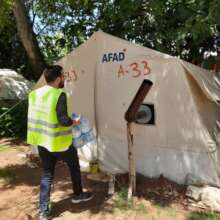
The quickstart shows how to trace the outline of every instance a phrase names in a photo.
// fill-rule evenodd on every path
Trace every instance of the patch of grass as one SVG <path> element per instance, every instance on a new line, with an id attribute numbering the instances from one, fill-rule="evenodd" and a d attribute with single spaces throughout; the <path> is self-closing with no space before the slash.
<path id="1" fill-rule="evenodd" d="M 177 213 L 177 211 L 178 211 L 176 207 L 167 207 L 166 210 L 171 217 L 175 217 Z"/>
<path id="2" fill-rule="evenodd" d="M 114 212 L 123 211 L 127 211 L 131 209 L 133 209 L 133 200 L 131 199 L 128 200 L 127 197 L 127 190 L 126 188 L 122 188 L 115 196 L 114 200 L 113 209 Z"/>
<path id="3" fill-rule="evenodd" d="M 220 214 L 212 213 L 205 213 L 193 212 L 185 219 L 188 220 L 220 220 Z"/>
<path id="4" fill-rule="evenodd" d="M 123 212 L 132 210 L 133 211 L 144 213 L 147 213 L 147 209 L 145 205 L 142 203 L 136 203 L 133 198 L 127 200 L 128 192 L 126 188 L 122 188 L 115 196 L 114 200 L 113 201 L 113 212 L 116 213 L 120 212 L 121 211 Z"/>
<path id="5" fill-rule="evenodd" d="M 160 203 L 155 203 L 157 204 L 154 204 L 155 209 L 156 207 L 157 213 L 159 216 L 161 212 L 166 211 L 169 216 L 174 217 L 175 217 L 178 211 L 177 207 L 171 205 L 169 206 L 165 206 Z"/>
<path id="6" fill-rule="evenodd" d="M 140 203 L 136 205 L 135 210 L 138 212 L 140 212 L 144 214 L 147 214 L 147 210 L 146 206 L 142 203 Z"/>
<path id="7" fill-rule="evenodd" d="M 14 177 L 14 176 L 9 170 L 5 169 L 0 169 L 0 182 L 3 184 L 8 184 Z"/>
<path id="8" fill-rule="evenodd" d="M 7 150 L 11 147 L 7 145 L 0 145 L 0 152 Z"/>
<path id="9" fill-rule="evenodd" d="M 165 207 L 162 206 L 158 203 L 153 206 L 156 208 L 158 216 L 159 214 L 160 216 L 161 210 Z"/>
<path id="10" fill-rule="evenodd" d="M 17 137 L 24 138 L 26 137 L 27 125 L 27 117 L 28 105 L 28 101 L 27 99 L 17 103 L 11 110 L 11 108 L 6 106 L 4 107 L 1 106 L 0 109 L 0 115 L 2 116 L 0 119 L 0 137 Z"/>

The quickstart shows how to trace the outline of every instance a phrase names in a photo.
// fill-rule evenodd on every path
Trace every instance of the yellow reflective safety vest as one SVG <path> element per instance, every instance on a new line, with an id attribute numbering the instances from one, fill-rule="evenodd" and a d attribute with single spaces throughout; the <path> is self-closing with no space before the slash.
<path id="1" fill-rule="evenodd" d="M 72 143 L 72 126 L 67 127 L 61 126 L 58 122 L 56 110 L 57 103 L 60 96 L 63 91 L 62 89 L 57 89 L 53 87 L 47 85 L 33 91 L 29 95 L 28 120 L 28 126 L 27 141 L 29 144 L 42 146 L 46 148 L 51 152 L 59 152 L 67 150 Z M 68 115 L 69 113 L 69 104 L 67 99 Z"/>

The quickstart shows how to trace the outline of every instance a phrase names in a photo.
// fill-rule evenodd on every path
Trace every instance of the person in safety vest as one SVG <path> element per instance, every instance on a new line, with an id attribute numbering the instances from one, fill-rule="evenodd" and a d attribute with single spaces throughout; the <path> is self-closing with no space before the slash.
<path id="1" fill-rule="evenodd" d="M 83 192 L 82 188 L 79 161 L 77 151 L 72 144 L 73 137 L 72 134 L 72 126 L 79 124 L 79 121 L 72 120 L 70 116 L 69 101 L 66 93 L 62 89 L 64 86 L 64 77 L 62 73 L 62 67 L 58 65 L 48 67 L 44 70 L 43 74 L 47 83 L 47 85 L 33 91 L 29 95 L 28 122 L 27 143 L 38 146 L 38 150 L 42 165 L 42 174 L 40 186 L 40 203 L 39 220 L 46 220 L 48 215 L 49 207 L 51 184 L 54 177 L 54 171 L 57 160 L 62 160 L 66 162 L 70 170 L 73 192 L 72 203 L 77 203 L 90 200 L 93 196 L 90 192 Z"/>

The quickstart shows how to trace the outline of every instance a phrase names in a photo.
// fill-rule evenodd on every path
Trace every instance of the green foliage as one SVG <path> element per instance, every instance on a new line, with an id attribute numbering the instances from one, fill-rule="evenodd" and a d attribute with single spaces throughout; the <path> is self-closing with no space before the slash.
<path id="1" fill-rule="evenodd" d="M 220 55 L 220 15 L 219 11 L 220 5 L 220 0 L 187 0 L 183 1 L 179 0 L 134 0 L 104 0 L 100 1 L 82 0 L 25 0 L 25 5 L 30 16 L 33 29 L 36 34 L 41 51 L 43 53 L 45 61 L 49 64 L 62 57 L 78 46 L 91 36 L 93 32 L 101 29 L 106 32 L 117 36 L 143 45 L 171 55 L 177 56 L 194 63 L 201 63 L 204 57 L 204 52 L 214 52 Z M 20 42 L 14 25 L 9 25 L 15 23 L 12 14 L 12 8 L 14 0 L 4 0 L 0 2 L 0 30 L 5 30 L 0 32 L 0 68 L 12 68 L 19 69 L 27 77 L 31 79 L 31 70 L 27 61 L 27 57 Z"/>
<path id="2" fill-rule="evenodd" d="M 216 75 L 219 80 L 220 80 L 220 72 L 217 72 Z"/>
<path id="3" fill-rule="evenodd" d="M 16 28 L 15 21 L 12 10 L 14 2 L 14 0 L 0 0 L 0 68 L 12 69 L 20 73 L 26 77 L 27 79 L 31 79 L 33 78 L 31 74 L 33 72 L 28 60 L 27 55 L 24 48 L 22 44 Z"/>
<path id="4" fill-rule="evenodd" d="M 2 117 L 1 116 L 2 114 L 10 109 L 9 107 L 1 107 L 0 110 L 0 137 L 17 137 L 24 138 L 26 137 L 27 127 L 27 115 L 28 103 L 26 99 L 25 101 L 23 101 L 19 104 L 12 110 Z"/>
<path id="5" fill-rule="evenodd" d="M 146 11 L 143 13 L 153 16 L 152 22 L 150 23 L 151 29 L 149 37 L 153 47 L 160 51 L 175 55 L 187 60 L 200 62 L 203 58 L 204 52 L 207 51 L 217 51 L 214 48 L 215 44 L 217 44 L 217 40 L 219 33 L 215 31 L 217 20 L 209 18 L 211 13 L 212 15 L 212 10 L 210 4 L 212 0 L 208 1 L 200 0 L 191 1 L 193 0 L 182 1 L 176 0 L 165 1 L 161 1 L 158 5 L 158 1 L 151 0 L 145 5 Z M 146 25 L 150 25 L 148 21 L 146 21 Z"/>
<path id="6" fill-rule="evenodd" d="M 30 11 L 37 16 L 34 23 L 34 29 L 37 34 L 39 44 L 47 62 L 50 63 L 65 55 L 80 44 L 84 42 L 92 32 L 90 29 L 96 24 L 95 10 L 97 10 L 97 1 L 78 1 L 68 0 L 66 1 L 62 0 L 58 1 L 46 0 L 34 1 L 34 2 Z"/>
<path id="7" fill-rule="evenodd" d="M 170 206 L 165 208 L 169 215 L 173 217 L 175 217 L 178 211 L 179 210 L 175 207 Z"/>
<path id="8" fill-rule="evenodd" d="M 148 213 L 147 212 L 146 206 L 142 203 L 136 203 L 133 198 L 129 199 L 126 197 L 128 197 L 128 193 L 127 188 L 122 188 L 115 196 L 115 197 L 113 201 L 114 202 L 113 207 L 113 212 L 117 213 L 118 212 L 120 211 L 125 212 L 131 210 L 138 212 L 144 213 Z"/>
<path id="9" fill-rule="evenodd" d="M 12 13 L 12 9 L 14 4 L 14 0 L 1 0 L 0 3 L 0 30 L 6 26 L 10 26 L 8 25 L 12 24 L 10 18 L 10 17 Z"/>
<path id="10" fill-rule="evenodd" d="M 0 168 L 0 185 L 6 185 L 10 183 L 14 178 L 15 177 L 13 173 L 6 168 Z"/>
<path id="11" fill-rule="evenodd" d="M 199 62 L 203 59 L 204 52 L 210 51 L 220 52 L 220 38 L 219 34 L 220 20 L 218 10 L 220 7 L 220 1 L 216 0 L 188 0 L 184 1 L 176 0 L 163 1 L 159 0 L 150 0 L 146 1 L 138 0 L 114 0 L 92 1 L 80 0 L 76 1 L 70 0 L 65 1 L 63 0 L 58 1 L 46 0 L 41 1 L 37 0 L 31 9 L 37 14 L 38 18 L 34 25 L 35 29 L 39 33 L 38 38 L 42 49 L 49 62 L 64 55 L 87 39 L 93 32 L 100 29 L 114 35 L 118 36 L 127 40 L 133 41 L 166 53 L 177 56 L 190 61 Z"/>
<path id="12" fill-rule="evenodd" d="M 56 60 L 64 56 L 69 52 L 70 52 L 72 48 L 71 41 L 67 39 L 66 38 L 63 34 L 64 33 L 58 33 L 53 36 L 41 36 L 40 43 L 41 41 L 41 45 L 43 45 L 41 49 L 44 55 L 46 63 L 51 64 Z"/>
<path id="13" fill-rule="evenodd" d="M 31 73 L 32 71 L 26 53 L 18 35 L 16 28 L 17 27 L 13 25 L 9 25 L 7 26 L 5 25 L 0 31 L 0 68 L 13 69 L 25 76 L 26 78 L 31 79 L 32 79 Z M 13 15 L 9 20 L 12 22 L 15 22 Z"/>
<path id="14" fill-rule="evenodd" d="M 0 171 L 0 178 L 7 178 L 11 176 L 12 176 L 11 172 L 4 168 L 5 169 L 1 168 Z"/>
<path id="15" fill-rule="evenodd" d="M 7 150 L 11 147 L 10 146 L 6 145 L 1 145 L 0 143 L 0 152 L 2 152 Z"/>
<path id="16" fill-rule="evenodd" d="M 126 188 L 122 188 L 121 191 L 119 191 L 116 195 L 115 199 L 114 200 L 114 208 L 115 210 L 118 209 L 122 211 L 127 211 L 133 208 L 134 204 L 132 199 L 127 200 L 127 190 Z"/>
<path id="17" fill-rule="evenodd" d="M 186 220 L 220 220 L 220 214 L 210 213 L 206 213 L 192 212 L 187 218 Z"/>

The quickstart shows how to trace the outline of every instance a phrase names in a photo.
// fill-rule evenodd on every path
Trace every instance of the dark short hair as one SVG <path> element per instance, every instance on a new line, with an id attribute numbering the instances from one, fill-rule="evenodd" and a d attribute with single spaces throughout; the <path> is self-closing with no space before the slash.
<path id="1" fill-rule="evenodd" d="M 63 68 L 59 65 L 52 65 L 54 66 L 50 66 L 45 69 L 43 73 L 46 81 L 48 83 L 54 82 L 56 79 L 62 75 L 62 72 Z"/>

